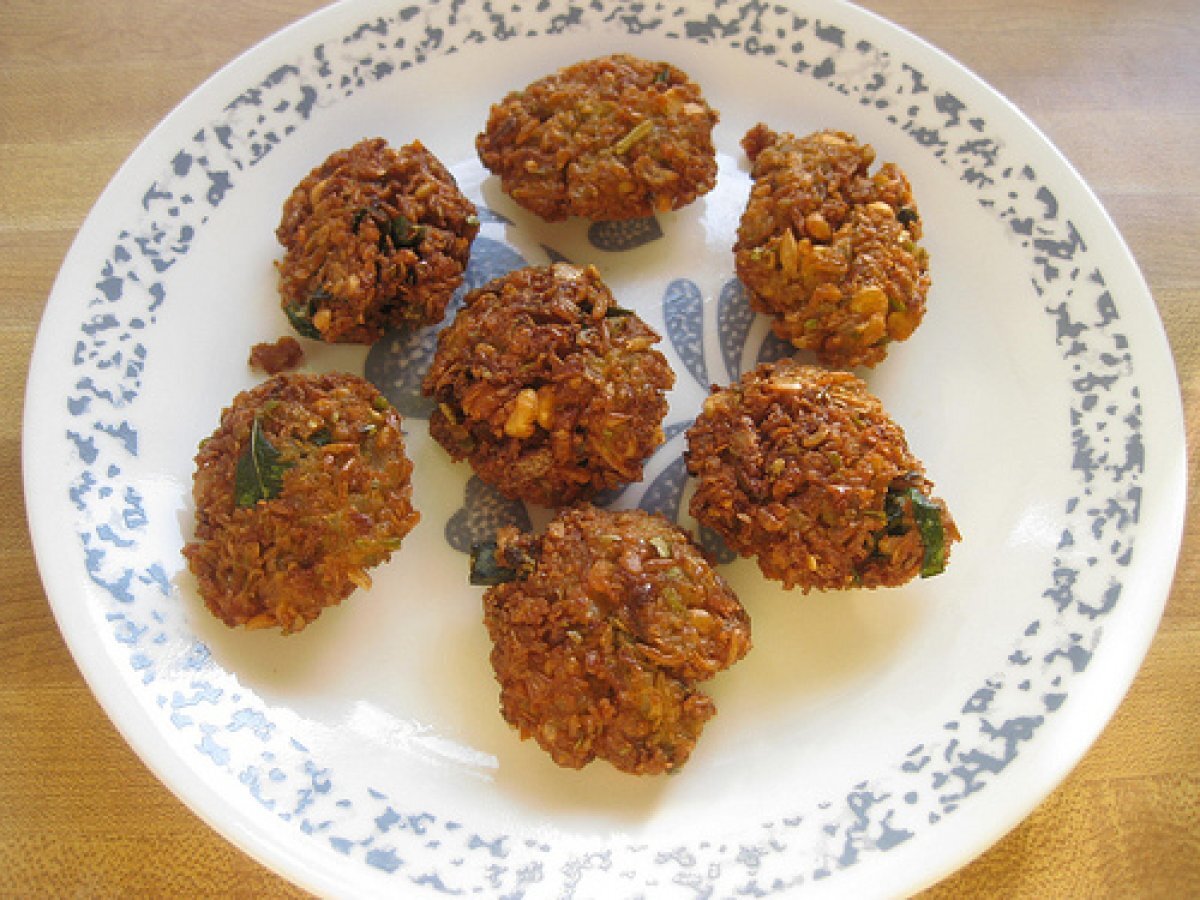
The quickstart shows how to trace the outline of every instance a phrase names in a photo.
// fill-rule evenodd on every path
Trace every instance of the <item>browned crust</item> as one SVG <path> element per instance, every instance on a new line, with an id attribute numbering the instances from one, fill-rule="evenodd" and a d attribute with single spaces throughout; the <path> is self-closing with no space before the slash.
<path id="1" fill-rule="evenodd" d="M 715 389 L 687 435 L 686 467 L 698 481 L 689 507 L 694 518 L 718 532 L 735 552 L 756 559 L 764 576 L 804 590 L 901 585 L 920 574 L 926 549 L 905 492 L 915 489 L 939 508 L 946 548 L 960 536 L 944 502 L 932 496 L 933 485 L 919 460 L 910 452 L 904 434 L 862 380 L 848 373 L 828 371 L 789 360 L 763 365 L 728 388 Z M 893 492 L 893 516 L 888 515 L 889 491 Z"/>
<path id="2" fill-rule="evenodd" d="M 507 496 L 546 506 L 561 506 L 641 478 L 643 462 L 664 440 L 661 423 L 667 411 L 666 393 L 675 380 L 666 358 L 653 346 L 661 338 L 634 313 L 619 308 L 594 267 L 580 268 L 564 264 L 513 271 L 470 293 L 454 321 L 439 334 L 438 347 L 422 388 L 439 404 L 430 419 L 430 434 L 456 459 L 467 459 L 480 477 Z"/>
<path id="3" fill-rule="evenodd" d="M 484 596 L 485 622 L 495 646 L 490 657 L 500 686 L 502 715 L 526 738 L 532 737 L 559 765 L 577 769 L 598 757 L 631 774 L 651 774 L 678 769 L 688 758 L 706 721 L 717 712 L 712 700 L 696 686 L 741 659 L 750 648 L 750 620 L 733 592 L 685 532 L 662 517 L 639 510 L 611 511 L 585 505 L 560 512 L 542 536 L 523 535 L 509 528 L 499 534 L 497 556 L 526 569 L 521 578 L 488 589 Z"/>
<path id="4" fill-rule="evenodd" d="M 411 503 L 411 463 L 405 453 L 400 416 L 365 379 L 349 374 L 308 375 L 287 372 L 237 396 L 222 414 L 219 426 L 198 450 L 194 477 L 195 535 L 183 551 L 206 606 L 229 626 L 278 627 L 285 633 L 301 630 L 327 607 L 338 604 L 356 588 L 369 585 L 367 570 L 387 560 L 420 518 Z M 239 506 L 237 468 L 248 447 L 256 421 L 262 435 L 278 453 L 284 476 L 278 496 Z"/>
<path id="5" fill-rule="evenodd" d="M 286 253 L 277 264 L 282 308 L 305 336 L 330 342 L 373 343 L 391 328 L 441 322 L 453 291 L 461 284 L 471 246 L 479 226 L 474 205 L 460 192 L 450 171 L 417 140 L 396 150 L 377 137 L 333 153 L 298 184 L 284 204 L 277 236 Z"/>
<path id="6" fill-rule="evenodd" d="M 896 165 L 887 162 L 871 173 L 876 151 L 842 131 L 821 131 L 802 137 L 772 131 L 760 123 L 746 134 L 742 143 L 752 163 L 753 187 L 740 223 L 734 251 L 736 270 L 755 309 L 775 317 L 774 332 L 797 347 L 813 351 L 818 361 L 832 367 L 874 366 L 885 358 L 890 342 L 906 340 L 923 320 L 930 281 L 927 252 L 917 244 L 922 234 L 921 221 L 907 177 Z"/>
<path id="7" fill-rule="evenodd" d="M 686 73 L 671 64 L 621 54 L 578 62 L 512 93 L 491 108 L 485 128 L 475 141 L 482 164 L 500 176 L 502 188 L 519 204 L 551 222 L 578 215 L 593 220 L 623 220 L 678 209 L 714 188 L 717 170 L 711 132 L 719 117 Z"/>

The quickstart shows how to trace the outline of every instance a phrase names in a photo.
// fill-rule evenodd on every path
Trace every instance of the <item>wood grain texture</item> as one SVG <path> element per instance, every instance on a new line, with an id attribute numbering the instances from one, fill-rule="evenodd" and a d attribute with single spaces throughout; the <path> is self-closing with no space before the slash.
<path id="1" fill-rule="evenodd" d="M 268 35 L 320 6 L 311 0 L 202 4 L 171 0 L 7 0 L 0 16 L 0 367 L 0 502 L 7 513 L 0 521 L 0 661 L 0 895 L 57 897 L 230 896 L 289 897 L 304 895 L 208 829 L 147 771 L 100 710 L 62 643 L 36 572 L 25 523 L 20 468 L 22 393 L 36 326 L 59 266 L 84 216 L 117 168 L 151 128 L 209 74 Z M 1096 191 L 1136 255 L 1154 295 L 1176 356 L 1190 447 L 1200 438 L 1200 182 L 1193 156 L 1200 143 L 1200 5 L 1191 0 L 1058 0 L 865 0 L 863 5 L 942 48 L 1008 96 L 1050 137 Z M 925 898 L 1200 897 L 1200 486 L 1195 465 L 1189 467 L 1188 526 L 1173 589 L 1159 633 L 1132 688 L 1100 739 L 1070 776 L 1030 817 L 983 856 L 923 894 Z"/>

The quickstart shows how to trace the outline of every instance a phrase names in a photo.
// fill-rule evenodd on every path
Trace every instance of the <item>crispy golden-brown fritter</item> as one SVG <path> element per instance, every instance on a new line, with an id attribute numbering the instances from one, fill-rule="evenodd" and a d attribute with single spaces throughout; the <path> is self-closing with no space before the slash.
<path id="1" fill-rule="evenodd" d="M 475 141 L 482 164 L 500 177 L 502 189 L 519 204 L 551 222 L 577 215 L 592 220 L 623 220 L 678 209 L 714 188 L 717 170 L 711 132 L 719 117 L 704 99 L 698 86 L 682 71 L 671 64 L 619 54 L 578 62 L 510 94 L 492 107 L 484 130 Z"/>
<path id="2" fill-rule="evenodd" d="M 298 184 L 286 201 L 276 235 L 286 254 L 277 264 L 282 307 L 293 325 L 303 336 L 329 342 L 374 343 L 388 328 L 440 323 L 451 296 L 462 281 L 471 245 L 480 227 L 474 206 L 459 190 L 449 170 L 417 140 L 396 150 L 377 137 L 333 153 Z"/>
<path id="3" fill-rule="evenodd" d="M 400 416 L 369 382 L 349 374 L 306 375 L 291 373 L 277 375 L 253 389 L 240 393 L 223 412 L 218 428 L 199 446 L 194 477 L 195 535 L 183 551 L 207 607 L 228 626 L 278 627 L 286 634 L 303 628 L 325 608 L 339 603 L 356 588 L 370 585 L 367 570 L 387 560 L 420 518 L 411 503 L 411 464 L 405 453 Z"/>
<path id="4" fill-rule="evenodd" d="M 584 505 L 561 511 L 540 537 L 502 528 L 486 573 L 495 584 L 484 593 L 484 620 L 494 645 L 491 660 L 499 684 L 502 715 L 525 738 L 533 737 L 559 765 L 578 769 L 598 757 L 627 772 L 644 775 L 678 769 L 688 758 L 706 721 L 717 712 L 712 700 L 696 686 L 741 659 L 750 648 L 750 619 L 724 579 L 712 568 L 688 534 L 661 517 L 640 510 L 612 511 Z"/>
<path id="5" fill-rule="evenodd" d="M 666 393 L 675 378 L 664 356 L 654 346 L 661 338 L 634 313 L 617 305 L 595 268 L 558 264 L 514 270 L 468 294 L 454 321 L 439 334 L 436 352 L 422 387 L 438 404 L 430 419 L 430 433 L 456 460 L 467 459 L 479 477 L 509 497 L 547 506 L 565 505 L 641 478 L 643 462 L 664 440 L 661 424 L 667 410 Z"/>
<path id="6" fill-rule="evenodd" d="M 857 376 L 787 361 L 762 365 L 730 387 L 714 389 L 687 435 L 686 466 L 697 481 L 690 509 L 694 518 L 718 532 L 736 553 L 756 558 L 764 576 L 803 590 L 891 586 L 942 572 L 958 530 L 943 501 L 932 496 L 933 486 L 919 460 L 910 452 L 904 433 Z"/>
<path id="7" fill-rule="evenodd" d="M 906 175 L 891 162 L 870 173 L 876 151 L 844 132 L 822 131 L 803 137 L 774 132 L 759 123 L 744 136 L 743 145 L 752 164 L 753 185 L 734 248 L 736 269 L 754 309 L 775 316 L 774 332 L 797 347 L 813 351 L 820 362 L 833 367 L 875 366 L 886 357 L 889 342 L 907 340 L 923 319 L 930 280 L 927 252 L 916 243 L 922 236 L 921 222 Z"/>

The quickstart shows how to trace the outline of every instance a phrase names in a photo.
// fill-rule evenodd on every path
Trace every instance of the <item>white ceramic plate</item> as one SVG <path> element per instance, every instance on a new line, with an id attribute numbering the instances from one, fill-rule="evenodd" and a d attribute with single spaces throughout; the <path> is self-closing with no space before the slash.
<path id="1" fill-rule="evenodd" d="M 326 895 L 669 896 L 798 893 L 904 894 L 968 862 L 1029 812 L 1084 753 L 1122 698 L 1158 624 L 1182 530 L 1185 463 L 1177 381 L 1155 307 L 1125 246 L 1080 178 L 1020 114 L 963 69 L 896 27 L 839 2 L 739 5 L 703 0 L 667 5 L 547 2 L 482 6 L 437 1 L 403 5 L 363 2 L 332 7 L 280 33 L 215 75 L 149 136 L 104 192 L 66 260 L 45 314 L 29 377 L 24 459 L 30 524 L 48 594 L 65 637 L 96 694 L 130 743 L 169 787 L 230 840 L 302 885 Z M 616 504 L 686 510 L 680 435 L 707 390 L 777 350 L 733 283 L 730 244 L 749 184 L 739 138 L 756 120 L 797 133 L 830 126 L 855 132 L 909 172 L 923 215 L 934 280 L 926 323 L 867 378 L 907 433 L 965 534 L 945 575 L 893 591 L 800 595 L 771 588 L 746 561 L 724 566 L 753 618 L 755 650 L 711 685 L 719 710 L 682 773 L 637 780 L 598 762 L 580 772 L 559 769 L 500 721 L 477 590 L 467 585 L 463 545 L 503 520 L 539 522 L 541 515 L 494 499 L 429 440 L 415 387 L 430 337 L 364 348 L 310 348 L 309 369 L 367 371 L 405 412 L 422 523 L 374 582 L 296 637 L 226 630 L 202 609 L 178 551 L 191 530 L 191 456 L 233 394 L 257 381 L 245 363 L 249 346 L 287 332 L 275 298 L 273 228 L 289 188 L 331 151 L 376 134 L 398 145 L 418 137 L 448 164 L 484 213 L 470 278 L 559 257 L 597 263 L 618 297 L 658 327 L 677 371 L 668 442 Z M 476 161 L 472 143 L 494 99 L 563 64 L 618 49 L 683 65 L 719 110 L 720 183 L 712 194 L 682 211 L 623 228 L 543 224 L 511 205 Z"/>

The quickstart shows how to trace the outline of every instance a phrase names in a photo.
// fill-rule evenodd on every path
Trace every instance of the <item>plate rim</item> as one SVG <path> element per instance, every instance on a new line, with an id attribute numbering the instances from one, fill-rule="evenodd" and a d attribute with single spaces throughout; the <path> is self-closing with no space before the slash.
<path id="1" fill-rule="evenodd" d="M 1082 719 L 1094 727 L 1067 764 L 1047 768 L 1035 800 L 1012 804 L 1004 825 L 995 835 L 980 837 L 965 858 L 954 861 L 931 884 L 975 858 L 1028 816 L 1054 790 L 1087 753 L 1123 701 L 1159 627 L 1178 560 L 1186 516 L 1187 459 L 1178 376 L 1163 323 L 1146 280 L 1125 240 L 1091 186 L 1029 116 L 966 66 L 912 32 L 874 12 L 846 2 L 842 6 L 920 48 L 922 62 L 932 60 L 958 78 L 970 78 L 972 87 L 1005 107 L 1070 176 L 1071 189 L 1082 191 L 1091 213 L 1099 216 L 1106 237 L 1115 241 L 1123 257 L 1108 268 L 1132 275 L 1154 315 L 1144 326 L 1163 353 L 1140 353 L 1140 360 L 1165 368 L 1161 375 L 1176 386 L 1170 398 L 1157 397 L 1174 427 L 1170 436 L 1155 434 L 1174 458 L 1176 490 L 1161 489 L 1173 499 L 1157 517 L 1159 531 L 1175 538 L 1159 555 L 1170 562 L 1160 569 L 1159 587 L 1146 589 L 1161 600 L 1153 614 L 1141 619 L 1144 628 L 1133 650 L 1122 654 L 1124 665 L 1107 679 L 1121 688 L 1097 698 L 1094 691 L 1087 694 L 1101 714 Z M 180 788 L 179 774 L 189 774 L 192 767 L 170 753 L 171 742 L 161 735 L 148 714 L 126 689 L 126 677 L 105 679 L 110 661 L 108 654 L 81 637 L 82 624 L 68 615 L 61 583 L 45 521 L 53 518 L 43 505 L 28 499 L 38 491 L 33 479 L 41 463 L 33 446 L 22 436 L 22 474 L 28 522 L 42 582 L 55 619 L 82 676 L 125 741 L 158 779 L 215 831 L 287 879 L 333 891 L 342 886 L 299 853 L 286 852 L 273 841 L 259 842 L 253 834 L 230 835 L 230 824 L 218 815 L 228 809 L 228 799 L 205 782 L 184 778 L 191 791 Z M 23 418 L 23 435 L 47 433 L 38 394 L 47 357 L 52 305 L 61 313 L 63 302 L 55 303 L 69 265 L 92 232 L 104 206 L 118 200 L 120 186 L 140 158 L 148 154 L 203 98 L 221 99 L 230 93 L 216 94 L 249 66 L 266 67 L 254 62 L 272 46 L 283 47 L 309 28 L 334 29 L 342 19 L 361 19 L 367 8 L 356 11 L 351 3 L 341 2 L 313 11 L 255 43 L 198 84 L 136 145 L 105 187 L 80 226 L 62 262 L 39 323 L 31 355 Z M 145 746 L 160 742 L 166 756 Z M 1114 665 L 1109 653 L 1105 672 Z"/>

